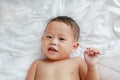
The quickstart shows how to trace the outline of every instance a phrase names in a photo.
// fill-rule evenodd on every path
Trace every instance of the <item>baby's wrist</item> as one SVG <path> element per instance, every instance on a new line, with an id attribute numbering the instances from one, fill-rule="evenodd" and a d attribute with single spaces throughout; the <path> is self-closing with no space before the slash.
<path id="1" fill-rule="evenodd" d="M 95 65 L 90 65 L 88 66 L 88 70 L 96 70 L 98 68 L 97 64 Z"/>

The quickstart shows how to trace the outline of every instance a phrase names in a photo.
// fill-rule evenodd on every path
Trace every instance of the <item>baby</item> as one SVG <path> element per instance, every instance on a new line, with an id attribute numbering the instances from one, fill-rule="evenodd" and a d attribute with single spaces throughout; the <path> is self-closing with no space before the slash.
<path id="1" fill-rule="evenodd" d="M 70 56 L 79 46 L 80 45 L 78 41 L 79 37 L 80 30 L 78 25 L 77 24 L 72 18 L 65 16 L 59 16 L 50 20 L 47 26 L 44 34 L 42 38 L 42 50 L 44 54 L 46 57 L 46 59 L 41 59 L 34 61 L 29 70 L 27 75 L 26 80 L 99 80 L 99 75 L 97 65 L 97 61 L 100 54 L 100 52 L 98 49 L 92 48 L 88 48 L 84 51 L 84 55 L 85 59 L 84 61 L 81 57 L 78 57 L 70 58 Z"/>

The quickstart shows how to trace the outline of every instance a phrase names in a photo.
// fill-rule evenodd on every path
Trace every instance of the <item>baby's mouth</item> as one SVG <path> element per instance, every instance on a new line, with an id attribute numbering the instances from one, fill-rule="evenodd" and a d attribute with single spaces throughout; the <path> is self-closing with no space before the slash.
<path id="1" fill-rule="evenodd" d="M 47 51 L 58 52 L 55 48 L 51 47 L 47 49 L 49 50 Z"/>

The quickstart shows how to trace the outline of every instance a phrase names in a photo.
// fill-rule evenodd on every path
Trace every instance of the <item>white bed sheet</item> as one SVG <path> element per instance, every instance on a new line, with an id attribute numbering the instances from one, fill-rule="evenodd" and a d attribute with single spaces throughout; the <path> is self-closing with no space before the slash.
<path id="1" fill-rule="evenodd" d="M 42 54 L 40 49 L 41 39 L 45 27 L 47 23 L 48 19 L 59 15 L 64 15 L 69 16 L 75 19 L 80 26 L 81 30 L 81 35 L 80 40 L 79 40 L 81 45 L 78 49 L 74 55 L 71 55 L 72 57 L 81 55 L 82 56 L 83 56 L 83 52 L 86 47 L 92 46 L 100 48 L 102 52 L 102 54 L 99 61 L 99 68 L 101 79 L 102 80 L 120 80 L 120 62 L 119 64 L 120 58 L 120 0 L 67 0 L 16 0 L 0 0 L 0 80 L 24 80 L 28 70 L 31 64 L 35 59 L 40 58 L 45 58 Z"/>

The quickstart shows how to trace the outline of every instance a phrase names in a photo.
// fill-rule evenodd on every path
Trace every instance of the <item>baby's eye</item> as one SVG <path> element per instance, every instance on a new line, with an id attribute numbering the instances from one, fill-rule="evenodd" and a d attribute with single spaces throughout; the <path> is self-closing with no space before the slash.
<path id="1" fill-rule="evenodd" d="M 49 36 L 45 36 L 48 38 L 52 38 L 52 36 L 48 35 Z"/>
<path id="2" fill-rule="evenodd" d="M 58 39 L 64 41 L 66 39 L 62 38 L 60 38 Z"/>

